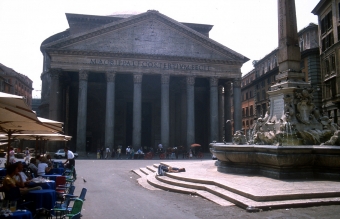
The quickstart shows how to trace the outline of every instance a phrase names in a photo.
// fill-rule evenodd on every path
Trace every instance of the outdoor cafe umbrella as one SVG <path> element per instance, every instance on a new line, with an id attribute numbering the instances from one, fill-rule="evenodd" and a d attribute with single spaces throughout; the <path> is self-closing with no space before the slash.
<path id="1" fill-rule="evenodd" d="M 202 145 L 195 143 L 190 145 L 192 146 L 190 147 L 198 147 Z"/>
<path id="2" fill-rule="evenodd" d="M 34 132 L 38 131 L 47 133 L 45 132 L 56 133 L 61 129 L 55 128 L 48 125 L 44 125 L 37 117 L 36 115 L 29 107 L 26 103 L 24 97 L 9 94 L 0 92 L 0 133 L 7 134 L 8 140 L 8 145 L 7 154 L 9 155 L 11 142 L 11 135 L 15 133 L 26 132 Z M 9 156 L 7 157 L 7 163 L 9 163 Z"/>

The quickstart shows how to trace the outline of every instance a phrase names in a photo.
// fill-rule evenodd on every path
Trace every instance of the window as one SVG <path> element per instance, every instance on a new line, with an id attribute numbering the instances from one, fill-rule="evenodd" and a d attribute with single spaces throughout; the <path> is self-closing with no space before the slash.
<path id="1" fill-rule="evenodd" d="M 257 101 L 260 101 L 260 92 L 257 92 Z"/>
<path id="2" fill-rule="evenodd" d="M 300 39 L 300 51 L 302 52 L 304 49 L 304 42 L 302 36 Z"/>
<path id="3" fill-rule="evenodd" d="M 245 114 L 245 109 L 243 107 L 242 111 L 242 115 L 244 118 Z"/>
<path id="4" fill-rule="evenodd" d="M 329 60 L 327 58 L 325 61 L 325 68 L 326 74 L 327 76 L 330 72 L 329 64 Z"/>
<path id="5" fill-rule="evenodd" d="M 334 72 L 335 70 L 335 65 L 336 67 L 335 60 L 335 56 L 334 53 L 331 57 L 331 71 Z"/>
<path id="6" fill-rule="evenodd" d="M 250 91 L 249 96 L 249 98 L 252 98 L 252 91 Z"/>
<path id="7" fill-rule="evenodd" d="M 250 116 L 253 116 L 253 106 L 250 106 Z"/>
<path id="8" fill-rule="evenodd" d="M 323 34 L 327 32 L 331 27 L 332 29 L 332 11 L 330 11 L 321 21 L 321 34 Z"/>
<path id="9" fill-rule="evenodd" d="M 247 106 L 246 108 L 246 115 L 248 118 L 249 114 L 249 110 Z"/>
<path id="10" fill-rule="evenodd" d="M 248 100 L 248 91 L 246 94 L 246 100 Z"/>
<path id="11" fill-rule="evenodd" d="M 330 32 L 329 34 L 322 38 L 322 51 L 324 51 L 328 48 L 334 44 L 334 39 L 333 32 Z"/>

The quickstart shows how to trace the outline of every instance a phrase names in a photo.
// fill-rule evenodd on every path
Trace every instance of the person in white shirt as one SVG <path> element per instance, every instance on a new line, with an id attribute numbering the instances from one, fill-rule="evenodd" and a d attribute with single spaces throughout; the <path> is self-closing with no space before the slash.
<path id="1" fill-rule="evenodd" d="M 68 147 L 66 147 L 64 148 L 66 159 L 66 161 L 64 163 L 65 167 L 71 169 L 73 168 L 71 167 L 74 167 L 73 174 L 74 179 L 76 179 L 75 161 L 75 157 L 72 151 L 69 150 Z"/>
<path id="2" fill-rule="evenodd" d="M 38 176 L 42 176 L 49 172 L 52 168 L 52 166 L 50 166 L 47 164 L 48 162 L 47 158 L 43 157 L 40 159 L 40 163 L 38 165 L 38 170 L 37 172 Z"/>
<path id="3" fill-rule="evenodd" d="M 24 149 L 25 159 L 25 161 L 28 165 L 30 161 L 30 153 L 28 147 L 26 147 L 25 151 Z"/>

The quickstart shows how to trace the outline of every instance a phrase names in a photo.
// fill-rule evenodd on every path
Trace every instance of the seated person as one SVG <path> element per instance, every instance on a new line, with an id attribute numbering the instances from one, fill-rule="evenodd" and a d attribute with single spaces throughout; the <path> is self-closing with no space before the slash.
<path id="1" fill-rule="evenodd" d="M 26 195 L 29 191 L 34 190 L 39 190 L 43 189 L 39 186 L 31 188 L 27 188 L 22 182 L 18 182 L 15 178 L 14 176 L 19 174 L 19 169 L 17 164 L 12 164 L 7 167 L 7 174 L 4 179 L 3 182 L 3 187 L 5 191 L 5 192 L 9 192 L 11 188 L 15 187 L 19 187 L 20 191 L 20 192 L 22 195 Z M 19 177 L 21 177 L 20 175 Z"/>
<path id="2" fill-rule="evenodd" d="M 23 171 L 23 167 L 24 169 L 22 162 L 18 161 L 20 162 L 16 162 L 15 165 L 16 165 L 18 169 L 18 173 L 15 175 L 14 176 L 15 180 L 18 182 L 19 182 L 20 185 L 27 186 L 30 181 L 29 179 Z"/>
<path id="3" fill-rule="evenodd" d="M 52 165 L 50 165 L 49 167 L 47 158 L 43 157 L 40 159 L 40 163 L 38 165 L 38 176 L 42 176 L 45 175 L 45 174 L 50 172 L 52 168 Z"/>
<path id="4" fill-rule="evenodd" d="M 32 173 L 35 175 L 32 175 L 32 179 L 33 178 L 37 176 L 38 169 L 36 165 L 36 158 L 31 158 L 28 167 L 31 172 Z"/>

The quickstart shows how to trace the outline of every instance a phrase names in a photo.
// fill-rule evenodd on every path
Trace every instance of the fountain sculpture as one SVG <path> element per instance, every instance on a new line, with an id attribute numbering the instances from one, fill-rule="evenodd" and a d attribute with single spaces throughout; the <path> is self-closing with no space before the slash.
<path id="1" fill-rule="evenodd" d="M 250 137 L 247 142 L 243 131 L 235 131 L 232 143 L 210 143 L 211 151 L 218 159 L 218 170 L 226 172 L 260 174 L 275 178 L 323 178 L 340 179 L 340 146 L 340 134 L 339 127 L 326 116 L 320 115 L 319 109 L 316 108 L 313 102 L 313 90 L 308 82 L 304 80 L 305 76 L 300 70 L 300 50 L 298 44 L 298 40 L 294 0 L 278 0 L 279 30 L 279 73 L 276 77 L 276 81 L 268 92 L 270 102 L 269 109 L 263 118 L 258 118 L 252 128 Z"/>

